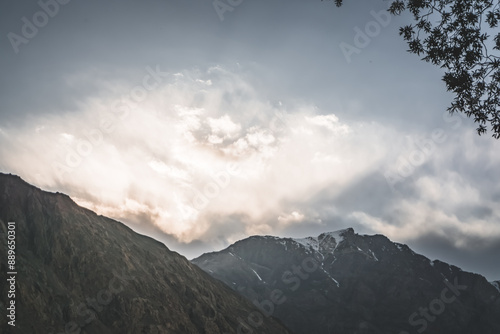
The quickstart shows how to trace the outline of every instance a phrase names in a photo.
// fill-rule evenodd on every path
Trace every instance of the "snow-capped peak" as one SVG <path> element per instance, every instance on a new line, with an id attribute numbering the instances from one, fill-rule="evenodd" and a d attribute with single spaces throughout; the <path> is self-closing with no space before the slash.
<path id="1" fill-rule="evenodd" d="M 338 231 L 323 233 L 316 237 L 311 237 L 292 239 L 294 241 L 299 244 L 303 245 L 306 249 L 310 250 L 324 254 L 333 253 L 341 242 L 345 241 L 344 233 L 349 232 L 354 232 L 351 228 Z"/>
<path id="2" fill-rule="evenodd" d="M 308 237 L 304 238 L 292 239 L 294 241 L 302 245 L 307 249 L 312 249 L 318 252 L 319 250 L 319 242 L 317 237 Z"/>
<path id="3" fill-rule="evenodd" d="M 341 230 L 332 232 L 324 233 L 319 236 L 320 240 L 320 242 L 324 244 L 328 241 L 328 237 L 333 238 L 334 241 L 335 239 L 335 245 L 333 249 L 332 248 L 332 253 L 336 249 L 341 242 L 345 240 L 344 233 L 349 231 L 349 229 L 343 229 L 345 230 Z"/>

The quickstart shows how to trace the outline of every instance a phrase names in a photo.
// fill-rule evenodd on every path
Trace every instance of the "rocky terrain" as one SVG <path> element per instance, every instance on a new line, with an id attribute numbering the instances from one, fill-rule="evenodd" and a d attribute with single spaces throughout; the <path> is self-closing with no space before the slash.
<path id="1" fill-rule="evenodd" d="M 0 278 L 0 307 L 5 313 L 11 299 L 7 293 L 11 285 L 6 279 L 8 269 L 7 256 L 7 240 L 8 222 L 15 222 L 16 259 L 15 270 L 15 327 L 6 324 L 10 319 L 3 314 L 0 318 L 0 332 L 21 334 L 74 333 L 92 334 L 155 333 L 202 333 L 207 334 L 244 332 L 250 325 L 264 333 L 289 333 L 285 327 L 272 318 L 262 317 L 251 303 L 161 243 L 136 233 L 121 223 L 94 213 L 77 205 L 65 194 L 45 192 L 28 184 L 16 176 L 0 174 Z"/>
<path id="2" fill-rule="evenodd" d="M 392 242 L 383 235 L 357 235 L 352 228 L 337 232 L 324 233 L 319 236 L 300 239 L 280 238 L 269 236 L 255 236 L 242 240 L 219 252 L 205 254 L 192 261 L 214 277 L 222 281 L 258 306 L 262 314 L 276 316 L 293 331 L 299 334 L 321 333 L 338 334 L 406 334 L 410 333 L 469 334 L 500 334 L 500 294 L 498 282 L 489 283 L 483 276 L 463 271 L 459 268 L 440 261 L 431 261 L 427 258 L 414 252 L 405 245 Z"/>

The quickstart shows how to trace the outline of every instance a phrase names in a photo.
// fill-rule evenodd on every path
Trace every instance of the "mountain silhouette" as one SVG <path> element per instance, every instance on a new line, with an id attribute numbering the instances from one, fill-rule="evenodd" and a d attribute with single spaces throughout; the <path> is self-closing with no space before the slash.
<path id="1" fill-rule="evenodd" d="M 254 236 L 237 242 L 222 251 L 205 254 L 191 261 L 254 303 L 263 315 L 275 316 L 297 334 L 321 333 L 338 334 L 406 334 L 410 333 L 469 334 L 500 334 L 500 291 L 498 282 L 489 283 L 482 275 L 465 272 L 457 267 L 437 260 L 433 261 L 412 251 L 408 246 L 393 242 L 383 235 L 360 235 L 350 228 L 301 239 L 281 238 L 270 236 Z"/>
<path id="2" fill-rule="evenodd" d="M 260 317 L 256 307 L 222 283 L 212 278 L 182 256 L 169 250 L 165 245 L 151 238 L 138 234 L 119 222 L 99 215 L 76 204 L 65 194 L 46 192 L 30 185 L 15 175 L 0 174 L 0 246 L 2 250 L 0 260 L 0 307 L 4 312 L 0 318 L 0 332 L 21 334 L 74 333 L 92 334 L 155 333 L 202 333 L 206 334 L 243 332 L 249 323 L 258 324 L 260 331 L 268 333 L 291 333 L 278 321 L 269 317 Z M 15 267 L 11 271 L 7 256 L 9 230 L 15 230 Z M 12 299 L 15 303 L 15 327 L 7 323 L 13 320 L 6 316 Z M 10 298 L 7 292 L 12 288 L 9 279 L 14 276 L 15 298 Z M 15 270 L 15 276 L 6 274 Z"/>

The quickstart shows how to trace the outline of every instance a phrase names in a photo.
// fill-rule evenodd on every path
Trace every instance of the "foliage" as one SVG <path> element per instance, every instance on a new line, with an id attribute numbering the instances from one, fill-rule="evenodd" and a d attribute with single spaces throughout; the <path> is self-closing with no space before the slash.
<path id="1" fill-rule="evenodd" d="M 392 2 L 388 10 L 392 15 L 399 15 L 406 11 L 412 14 L 415 23 L 400 27 L 400 35 L 408 42 L 409 52 L 424 56 L 421 59 L 445 69 L 443 80 L 446 84 L 447 89 L 456 95 L 448 110 L 452 113 L 463 112 L 469 117 L 473 116 L 475 121 L 478 125 L 477 131 L 479 135 L 486 133 L 488 123 L 491 127 L 492 135 L 495 139 L 500 139 L 500 56 L 488 50 L 500 51 L 500 33 L 498 29 L 500 18 L 500 0 L 495 1 L 489 0 L 391 0 Z M 341 6 L 344 0 L 335 0 L 336 6 Z"/>

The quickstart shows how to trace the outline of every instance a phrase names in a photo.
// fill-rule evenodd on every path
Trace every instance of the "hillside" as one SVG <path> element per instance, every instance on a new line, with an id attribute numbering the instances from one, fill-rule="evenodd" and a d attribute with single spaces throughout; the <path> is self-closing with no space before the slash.
<path id="1" fill-rule="evenodd" d="M 261 312 L 275 316 L 296 333 L 382 334 L 391 333 L 490 334 L 500 333 L 500 292 L 481 275 L 465 272 L 459 268 L 439 261 L 433 261 L 412 251 L 408 246 L 396 243 L 381 235 L 368 236 L 356 234 L 352 228 L 301 239 L 281 238 L 269 236 L 255 236 L 240 241 L 219 252 L 205 254 L 192 261 L 214 277 L 222 281 L 261 308 Z"/>
<path id="2" fill-rule="evenodd" d="M 4 311 L 11 299 L 7 300 L 9 286 L 5 278 L 7 274 L 7 236 L 8 222 L 15 222 L 16 281 L 15 290 L 15 327 L 7 325 L 8 318 L 4 315 L 0 318 L 0 332 L 21 334 L 52 333 L 115 334 L 132 333 L 202 333 L 207 334 L 226 333 L 236 333 L 239 327 L 247 325 L 248 319 L 256 310 L 254 306 L 220 282 L 212 278 L 178 254 L 169 250 L 165 245 L 148 237 L 137 234 L 121 223 L 94 213 L 77 205 L 67 195 L 45 192 L 28 184 L 16 176 L 0 174 L 0 246 L 2 250 L 0 260 L 0 306 Z M 256 318 L 259 330 L 270 333 L 289 333 L 281 324 L 271 318 L 262 319 Z"/>

